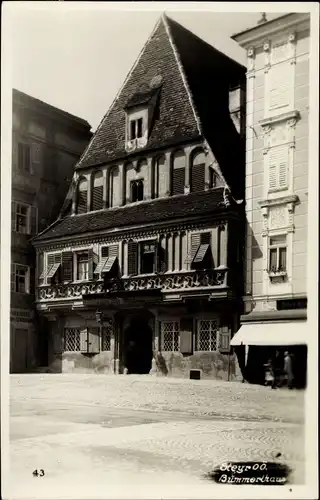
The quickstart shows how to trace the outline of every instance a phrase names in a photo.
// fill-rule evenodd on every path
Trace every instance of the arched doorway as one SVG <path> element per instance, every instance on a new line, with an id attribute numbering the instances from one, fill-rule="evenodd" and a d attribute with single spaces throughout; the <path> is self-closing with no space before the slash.
<path id="1" fill-rule="evenodd" d="M 129 324 L 124 331 L 124 365 L 127 369 L 129 374 L 146 374 L 151 371 L 153 352 L 152 347 L 153 334 L 152 329 L 148 322 L 148 318 L 136 316 L 131 319 Z"/>

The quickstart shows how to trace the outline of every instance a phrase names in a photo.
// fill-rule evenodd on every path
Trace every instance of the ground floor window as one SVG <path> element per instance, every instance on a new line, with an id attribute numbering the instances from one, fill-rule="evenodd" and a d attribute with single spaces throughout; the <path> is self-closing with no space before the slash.
<path id="1" fill-rule="evenodd" d="M 162 321 L 161 324 L 161 350 L 170 352 L 179 350 L 179 335 L 180 327 L 178 321 Z"/>
<path id="2" fill-rule="evenodd" d="M 110 351 L 111 349 L 111 340 L 112 328 L 110 327 L 104 327 L 102 330 L 102 334 L 101 347 L 102 351 Z"/>
<path id="3" fill-rule="evenodd" d="M 217 320 L 197 320 L 197 351 L 217 351 L 219 347 L 219 333 L 218 329 Z"/>
<path id="4" fill-rule="evenodd" d="M 64 350 L 67 351 L 80 351 L 80 329 L 76 328 L 66 328 L 64 331 Z"/>

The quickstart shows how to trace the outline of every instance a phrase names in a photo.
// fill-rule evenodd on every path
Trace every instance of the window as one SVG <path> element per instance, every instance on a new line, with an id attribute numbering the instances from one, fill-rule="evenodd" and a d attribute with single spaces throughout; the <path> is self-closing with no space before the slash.
<path id="1" fill-rule="evenodd" d="M 156 243 L 153 241 L 149 242 L 144 242 L 140 244 L 140 273 L 143 274 L 147 274 L 154 273 L 155 271 L 155 265 L 156 261 L 155 257 L 156 251 Z"/>
<path id="2" fill-rule="evenodd" d="M 103 176 L 102 172 L 96 172 L 93 177 L 92 199 L 92 209 L 93 211 L 97 210 L 101 210 L 103 207 Z"/>
<path id="3" fill-rule="evenodd" d="M 211 232 L 203 232 L 201 233 L 193 233 L 191 236 L 191 246 L 192 268 L 212 268 L 213 264 L 211 249 Z"/>
<path id="4" fill-rule="evenodd" d="M 111 339 L 113 327 L 112 329 L 112 324 L 111 323 L 109 326 L 105 327 L 102 328 L 101 351 L 110 351 L 111 349 Z"/>
<path id="5" fill-rule="evenodd" d="M 29 293 L 29 267 L 20 264 L 12 263 L 11 266 L 11 291 L 19 293 Z"/>
<path id="6" fill-rule="evenodd" d="M 15 224 L 15 231 L 19 233 L 26 234 L 30 233 L 29 232 L 29 206 L 24 204 L 16 203 Z"/>
<path id="7" fill-rule="evenodd" d="M 118 256 L 119 248 L 119 244 L 114 244 L 116 245 L 104 246 L 101 249 L 101 257 L 94 271 L 94 275 L 100 275 L 104 274 L 109 273 L 114 270 L 115 264 L 117 260 Z"/>
<path id="8" fill-rule="evenodd" d="M 143 180 L 141 179 L 139 180 L 130 181 L 132 182 L 130 183 L 131 189 L 131 202 L 143 201 L 142 200 L 144 199 L 144 191 Z"/>
<path id="9" fill-rule="evenodd" d="M 137 118 L 139 119 L 131 120 L 130 123 L 130 140 L 135 140 L 133 139 L 141 138 L 143 135 L 143 119 L 141 118 Z"/>
<path id="10" fill-rule="evenodd" d="M 192 192 L 199 192 L 205 190 L 205 164 L 206 160 L 203 150 L 197 152 L 193 155 L 192 162 L 192 166 L 190 174 L 190 183 Z"/>
<path id="11" fill-rule="evenodd" d="M 175 351 L 179 351 L 179 336 L 180 326 L 178 321 L 165 321 L 161 323 L 161 350 L 170 352 Z"/>
<path id="12" fill-rule="evenodd" d="M 18 167 L 21 171 L 29 173 L 31 172 L 31 150 L 30 145 L 23 143 L 18 143 Z"/>
<path id="13" fill-rule="evenodd" d="M 285 234 L 280 236 L 276 236 L 270 237 L 269 242 L 269 272 L 274 273 L 285 273 L 287 269 L 287 244 Z"/>
<path id="14" fill-rule="evenodd" d="M 217 351 L 219 347 L 218 343 L 219 334 L 216 320 L 197 320 L 197 351 Z"/>
<path id="15" fill-rule="evenodd" d="M 269 191 L 275 190 L 286 189 L 287 187 L 287 180 L 288 158 L 288 147 L 283 147 L 281 148 L 276 148 L 270 151 L 269 156 Z"/>
<path id="16" fill-rule="evenodd" d="M 64 331 L 64 350 L 67 351 L 80 351 L 80 329 L 78 328 L 66 328 Z"/>
<path id="17" fill-rule="evenodd" d="M 89 279 L 89 259 L 88 252 L 85 252 L 77 254 L 77 280 L 80 281 L 85 281 Z"/>
<path id="18" fill-rule="evenodd" d="M 183 151 L 177 151 L 173 156 L 172 184 L 172 195 L 184 194 L 185 178 L 185 172 L 186 160 L 185 155 Z"/>
<path id="19" fill-rule="evenodd" d="M 87 211 L 87 179 L 82 177 L 79 181 L 77 195 L 77 213 L 79 214 L 86 213 Z"/>

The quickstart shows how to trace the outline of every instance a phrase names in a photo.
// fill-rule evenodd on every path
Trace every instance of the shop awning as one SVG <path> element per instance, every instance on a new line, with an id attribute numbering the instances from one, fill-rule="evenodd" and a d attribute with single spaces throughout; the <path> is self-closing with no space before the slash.
<path id="1" fill-rule="evenodd" d="M 253 323 L 242 325 L 230 342 L 231 346 L 249 345 L 256 346 L 278 346 L 301 345 L 306 345 L 308 342 L 308 337 L 310 334 L 307 321 L 280 322 L 266 323 Z"/>

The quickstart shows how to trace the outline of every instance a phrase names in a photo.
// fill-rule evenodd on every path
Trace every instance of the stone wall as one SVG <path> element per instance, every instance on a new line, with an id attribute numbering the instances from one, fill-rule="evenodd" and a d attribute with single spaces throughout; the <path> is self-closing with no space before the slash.
<path id="1" fill-rule="evenodd" d="M 235 353 L 229 354 L 223 354 L 219 352 L 196 352 L 190 356 L 184 356 L 180 353 L 172 352 L 160 353 L 160 359 L 158 358 L 158 373 L 167 376 L 183 378 L 189 378 L 189 373 L 191 369 L 196 369 L 201 370 L 201 379 L 213 379 L 228 380 L 228 370 L 229 372 L 229 380 L 242 380 L 242 376 Z"/>

